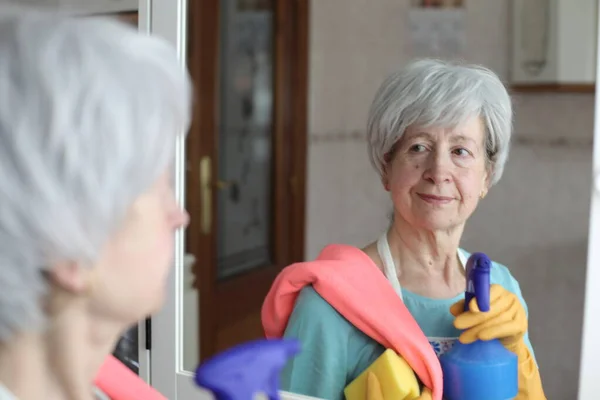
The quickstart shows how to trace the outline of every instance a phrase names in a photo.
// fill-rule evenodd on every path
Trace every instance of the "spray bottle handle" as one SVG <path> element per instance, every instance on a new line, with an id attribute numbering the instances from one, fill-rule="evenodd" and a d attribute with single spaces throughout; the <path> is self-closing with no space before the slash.
<path id="1" fill-rule="evenodd" d="M 468 258 L 466 269 L 467 289 L 465 293 L 465 299 L 464 310 L 469 312 L 469 305 L 473 298 L 475 298 L 480 311 L 485 312 L 490 311 L 490 284 L 491 260 L 483 253 L 474 253 Z"/>

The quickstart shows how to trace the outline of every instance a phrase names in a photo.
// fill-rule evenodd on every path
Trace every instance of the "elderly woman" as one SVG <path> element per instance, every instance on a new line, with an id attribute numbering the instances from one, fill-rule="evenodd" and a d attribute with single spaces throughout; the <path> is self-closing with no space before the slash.
<path id="1" fill-rule="evenodd" d="M 517 355 L 519 362 L 519 399 L 543 399 L 544 395 L 527 330 L 527 308 L 518 283 L 505 266 L 494 263 L 491 274 L 491 312 L 482 313 L 475 309 L 464 313 L 465 264 L 469 254 L 459 246 L 467 221 L 490 188 L 500 180 L 508 155 L 512 124 L 511 100 L 504 86 L 493 72 L 482 67 L 458 65 L 434 60 L 420 60 L 389 76 L 378 90 L 369 113 L 367 133 L 370 159 L 393 203 L 393 222 L 378 240 L 361 249 L 329 245 L 316 261 L 284 269 L 268 296 L 263 309 L 263 323 L 268 336 L 298 337 L 302 342 L 304 351 L 283 370 L 283 386 L 286 390 L 328 399 L 342 399 L 344 388 L 381 355 L 389 341 L 379 339 L 378 329 L 394 319 L 395 309 L 385 315 L 379 306 L 366 311 L 352 305 L 352 297 L 361 297 L 361 286 L 366 292 L 364 309 L 371 300 L 393 290 L 429 341 L 437 356 L 448 350 L 457 339 L 465 343 L 496 338 Z M 337 289 L 345 281 L 337 275 L 351 270 L 363 276 L 346 294 Z M 363 272 L 372 266 L 376 274 L 386 278 L 384 285 L 372 290 L 367 284 L 373 278 Z M 293 301 L 293 310 L 284 311 L 283 303 Z M 291 301 L 288 296 L 296 290 L 300 293 Z"/>
<path id="2" fill-rule="evenodd" d="M 187 224 L 188 216 L 177 203 L 172 190 L 172 165 L 176 138 L 189 127 L 191 86 L 171 46 L 159 39 L 142 34 L 113 20 L 97 18 L 73 19 L 49 13 L 3 8 L 0 16 L 0 399 L 40 400 L 93 399 L 96 391 L 91 383 L 102 363 L 126 328 L 160 308 L 166 293 L 165 281 L 172 263 L 174 231 Z"/>

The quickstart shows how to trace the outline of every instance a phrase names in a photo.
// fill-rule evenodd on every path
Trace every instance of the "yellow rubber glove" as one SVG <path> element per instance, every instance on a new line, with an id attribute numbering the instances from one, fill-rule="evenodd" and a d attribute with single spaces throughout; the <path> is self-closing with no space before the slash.
<path id="1" fill-rule="evenodd" d="M 451 306 L 450 312 L 455 316 L 454 326 L 463 331 L 459 338 L 460 342 L 467 344 L 479 340 L 488 340 L 497 339 L 509 350 L 518 356 L 519 370 L 519 393 L 515 400 L 546 400 L 538 368 L 524 340 L 524 336 L 528 328 L 528 321 L 526 313 L 518 297 L 513 293 L 505 289 L 501 285 L 493 284 L 490 289 L 490 310 L 486 312 L 480 312 L 475 298 L 469 303 L 470 311 L 464 311 L 464 299 Z"/>
<path id="2" fill-rule="evenodd" d="M 367 374 L 367 387 L 366 400 L 384 400 L 383 392 L 379 381 L 377 377 L 372 371 Z M 418 398 L 406 399 L 388 399 L 391 400 L 432 400 L 432 396 L 431 392 L 428 388 L 424 388 L 421 394 Z"/>

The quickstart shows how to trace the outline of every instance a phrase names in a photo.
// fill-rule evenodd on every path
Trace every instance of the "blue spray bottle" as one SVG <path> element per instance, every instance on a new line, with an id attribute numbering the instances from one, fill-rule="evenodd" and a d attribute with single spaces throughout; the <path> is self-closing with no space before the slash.
<path id="1" fill-rule="evenodd" d="M 216 400 L 253 400 L 257 394 L 263 393 L 271 400 L 280 400 L 279 388 L 280 372 L 287 362 L 301 350 L 299 341 L 291 339 L 272 340 L 259 340 L 239 345 L 223 352 L 206 361 L 197 368 L 195 376 L 195 381 L 197 385 L 212 392 Z"/>
<path id="2" fill-rule="evenodd" d="M 444 378 L 444 400 L 512 400 L 518 395 L 518 365 L 517 356 L 505 348 L 498 339 L 488 341 L 476 341 L 470 344 L 464 344 L 457 342 L 452 349 L 440 357 Z M 492 263 L 484 253 L 473 253 L 466 264 L 466 278 L 467 288 L 465 294 L 465 311 L 469 311 L 469 304 L 474 297 L 480 311 L 485 312 L 490 311 L 490 275 Z"/>

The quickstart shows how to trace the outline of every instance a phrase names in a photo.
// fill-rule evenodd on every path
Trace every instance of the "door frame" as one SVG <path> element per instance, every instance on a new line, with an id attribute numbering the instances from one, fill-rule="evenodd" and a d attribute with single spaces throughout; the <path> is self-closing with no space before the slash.
<path id="1" fill-rule="evenodd" d="M 151 323 L 151 320 L 148 319 L 137 323 L 138 343 L 138 376 L 150 385 L 151 380 L 150 371 L 150 365 L 151 355 L 149 347 L 146 341 L 148 337 Z M 126 22 L 137 25 L 139 31 L 145 33 L 150 33 L 150 0 L 138 0 L 138 11 L 119 11 L 117 14 L 118 17 Z"/>
<path id="2" fill-rule="evenodd" d="M 178 388 L 186 389 L 198 399 L 198 391 L 194 387 L 190 373 L 183 369 L 183 290 L 185 286 L 185 253 L 185 242 L 184 229 L 180 229 L 175 233 L 174 265 L 167 278 L 165 302 L 161 310 L 152 316 L 150 332 L 146 332 L 144 323 L 140 323 L 140 349 L 147 340 L 151 346 L 149 361 L 149 383 L 169 399 L 177 399 Z M 139 22 L 140 30 L 149 34 L 159 36 L 168 41 L 176 50 L 182 69 L 186 67 L 187 53 L 187 0 L 139 0 Z M 176 198 L 183 208 L 185 197 L 185 137 L 181 135 L 176 138 L 174 170 L 174 186 Z M 186 398 L 182 392 L 180 398 Z"/>
<path id="3" fill-rule="evenodd" d="M 594 120 L 593 159 L 593 165 L 591 191 L 591 199 L 589 223 L 588 252 L 582 337 L 578 399 L 583 400 L 598 398 L 598 383 L 600 379 L 600 368 L 598 368 L 598 359 L 600 359 L 600 347 L 597 343 L 598 332 L 600 328 L 600 281 L 600 23 L 597 27 L 596 61 L 596 90 Z M 600 21 L 600 7 L 597 12 Z"/>
<path id="4" fill-rule="evenodd" d="M 177 389 L 179 382 L 179 400 L 213 398 L 195 388 L 191 380 L 192 375 L 183 370 L 180 356 L 183 343 L 181 295 L 181 289 L 183 285 L 184 251 L 183 232 L 177 232 L 176 249 L 175 267 L 168 277 L 168 294 L 166 303 L 163 309 L 153 317 L 152 343 L 150 381 L 153 386 L 169 399 L 178 400 Z M 584 317 L 578 399 L 587 400 L 597 395 L 597 383 L 600 379 L 600 371 L 597 367 L 597 361 L 600 357 L 600 348 L 594 340 L 600 327 L 600 291 L 596 290 L 600 285 L 600 196 L 600 85 L 597 85 L 595 106 L 593 176 L 590 215 L 588 257 Z M 167 38 L 177 49 L 183 67 L 186 59 L 186 0 L 140 0 L 139 16 L 140 30 Z M 184 176 L 185 145 L 183 140 L 178 141 L 176 177 L 176 191 L 178 200 L 183 203 L 185 197 Z M 145 325 L 140 323 L 140 343 L 146 342 Z M 306 113 L 306 106 L 299 105 L 295 112 Z M 600 60 L 598 61 L 596 78 L 600 83 Z M 598 52 L 600 56 L 600 28 L 598 34 Z M 299 184 L 305 185 L 305 174 L 300 179 Z M 285 396 L 286 399 L 302 398 L 302 396 Z M 304 211 L 305 204 L 294 205 Z M 141 343 L 140 354 L 147 352 Z M 308 0 L 296 0 L 297 3 L 308 3 Z M 298 45 L 307 47 L 307 40 Z M 304 219 L 297 222 L 304 227 Z M 297 129 L 306 130 L 306 125 Z"/>
<path id="5" fill-rule="evenodd" d="M 205 202 L 199 178 L 202 174 L 199 162 L 208 156 L 212 171 L 217 171 L 218 138 L 217 134 L 220 50 L 219 41 L 219 0 L 189 1 L 188 18 L 188 66 L 195 84 L 194 118 L 187 141 L 187 158 L 194 161 L 187 165 L 188 210 L 191 216 L 191 222 L 187 232 L 188 250 L 197 257 L 194 273 L 199 295 L 198 333 L 200 337 L 199 356 L 200 360 L 216 353 L 219 324 L 230 325 L 254 311 L 256 292 L 266 292 L 283 265 L 276 259 L 284 259 L 286 264 L 303 260 L 305 251 L 306 175 L 308 107 L 308 48 L 309 0 L 279 0 L 275 12 L 274 43 L 276 57 L 281 57 L 276 63 L 274 93 L 274 145 L 273 178 L 274 186 L 273 207 L 287 210 L 283 216 L 279 212 L 273 222 L 286 237 L 282 244 L 281 237 L 273 236 L 274 265 L 250 271 L 217 284 L 216 258 L 215 251 L 217 242 L 214 228 L 209 229 L 210 233 L 202 232 L 207 211 L 210 219 L 216 222 L 216 208 L 206 204 L 216 204 L 217 197 L 214 189 Z M 211 187 L 214 178 L 215 172 L 209 179 Z M 285 140 L 293 142 L 290 146 L 285 144 Z M 255 293 L 248 292 L 248 287 L 253 288 Z"/>

